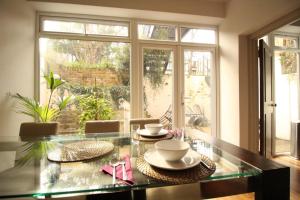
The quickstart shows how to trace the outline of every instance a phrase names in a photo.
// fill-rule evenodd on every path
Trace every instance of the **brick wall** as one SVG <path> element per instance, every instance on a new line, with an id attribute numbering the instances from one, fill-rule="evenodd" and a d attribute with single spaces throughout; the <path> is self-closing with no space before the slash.
<path id="1" fill-rule="evenodd" d="M 106 86 L 120 85 L 121 83 L 120 79 L 117 74 L 116 70 L 108 68 L 103 69 L 89 68 L 70 68 L 61 66 L 57 66 L 51 65 L 51 69 L 55 74 L 59 74 L 63 80 L 73 85 L 80 85 L 88 87 L 92 87 L 95 86 L 95 81 L 97 86 L 105 85 Z M 61 115 L 57 121 L 60 123 L 58 132 L 62 134 L 67 133 L 74 133 L 78 132 L 80 127 L 79 124 L 79 119 L 80 111 L 74 106 L 69 106 L 68 108 L 61 112 Z"/>
<path id="2" fill-rule="evenodd" d="M 69 68 L 60 66 L 53 70 L 58 74 L 65 80 L 69 83 L 73 84 L 77 84 L 87 86 L 94 86 L 96 80 L 96 85 L 104 85 L 106 86 L 119 85 L 121 81 L 120 81 L 116 71 L 115 69 L 106 68 L 102 69 L 94 68 Z"/>

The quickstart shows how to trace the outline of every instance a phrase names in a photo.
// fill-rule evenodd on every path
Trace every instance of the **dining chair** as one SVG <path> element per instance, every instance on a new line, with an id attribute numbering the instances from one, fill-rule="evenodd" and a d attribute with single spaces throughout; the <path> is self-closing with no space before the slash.
<path id="1" fill-rule="evenodd" d="M 93 121 L 87 121 L 85 125 L 85 133 L 100 133 L 115 132 L 119 132 L 120 128 L 120 122 L 117 120 L 97 120 Z"/>
<path id="2" fill-rule="evenodd" d="M 91 133 L 102 133 L 115 132 L 119 132 L 120 130 L 120 122 L 117 120 L 98 120 L 94 121 L 87 121 L 85 125 L 85 132 L 86 134 Z M 109 193 L 101 195 L 101 200 L 111 200 L 116 199 L 131 200 L 131 191 L 118 191 L 120 192 L 110 193 Z M 89 195 L 85 197 L 88 200 L 98 200 L 100 197 L 92 195 Z"/>
<path id="3" fill-rule="evenodd" d="M 27 139 L 39 137 L 48 136 L 57 134 L 58 126 L 59 123 L 55 122 L 40 123 L 34 122 L 25 122 L 20 125 L 19 135 L 21 139 Z"/>
<path id="4" fill-rule="evenodd" d="M 34 122 L 23 122 L 25 123 L 21 123 L 19 133 L 21 140 L 24 140 L 29 141 L 39 137 L 48 136 L 57 134 L 58 127 L 59 123 L 55 122 L 40 123 Z M 66 198 L 56 198 L 56 200 L 70 200 L 72 199 Z M 85 200 L 85 198 L 83 199 L 84 198 L 79 199 L 79 198 L 75 200 Z M 16 158 L 17 157 L 19 156 L 17 152 Z M 46 199 L 50 199 L 52 198 L 48 198 Z"/>
<path id="5" fill-rule="evenodd" d="M 156 118 L 136 118 L 134 119 L 130 119 L 129 121 L 130 127 L 131 129 L 131 125 L 135 124 L 139 124 L 140 125 L 140 129 L 144 129 L 145 128 L 145 124 L 158 123 L 160 123 L 160 120 Z"/>

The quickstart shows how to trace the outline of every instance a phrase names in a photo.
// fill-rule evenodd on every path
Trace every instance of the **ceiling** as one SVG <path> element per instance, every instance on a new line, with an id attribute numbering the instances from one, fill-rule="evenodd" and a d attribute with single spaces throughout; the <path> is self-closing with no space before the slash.
<path id="1" fill-rule="evenodd" d="M 208 1 L 219 2 L 223 2 L 221 3 L 225 2 L 226 3 L 230 1 L 231 0 L 205 0 Z"/>
<path id="2" fill-rule="evenodd" d="M 175 22 L 192 23 L 196 24 L 209 25 L 213 25 L 215 26 L 221 24 L 225 17 L 219 17 L 207 16 L 191 14 L 170 12 L 148 10 L 132 9 L 102 6 L 83 5 L 70 3 L 58 3 L 60 1 L 64 2 L 68 0 L 54 0 L 56 3 L 48 2 L 50 0 L 29 0 L 29 2 L 37 11 L 44 12 L 67 13 L 87 15 L 97 15 L 101 14 L 101 16 L 112 16 L 116 17 L 136 19 L 143 20 L 153 20 Z M 217 1 L 222 2 L 228 0 L 203 0 L 206 1 Z M 90 3 L 93 0 L 89 0 Z"/>

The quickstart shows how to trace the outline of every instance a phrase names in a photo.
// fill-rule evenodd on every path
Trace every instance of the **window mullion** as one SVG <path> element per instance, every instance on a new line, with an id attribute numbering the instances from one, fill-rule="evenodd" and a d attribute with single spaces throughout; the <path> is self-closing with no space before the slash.
<path id="1" fill-rule="evenodd" d="M 131 98 L 131 116 L 132 118 L 136 118 L 141 117 L 142 109 L 142 102 L 141 104 L 142 94 L 140 85 L 141 73 L 142 73 L 139 66 L 139 53 L 137 35 L 137 25 L 136 23 L 133 19 L 131 22 L 130 35 L 132 43 L 131 54 L 131 78 L 130 82 Z"/>

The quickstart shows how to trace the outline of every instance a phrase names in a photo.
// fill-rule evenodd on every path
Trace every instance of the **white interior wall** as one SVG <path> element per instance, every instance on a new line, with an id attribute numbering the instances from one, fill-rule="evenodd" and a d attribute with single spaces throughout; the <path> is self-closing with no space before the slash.
<path id="1" fill-rule="evenodd" d="M 221 126 L 220 124 L 221 139 L 237 145 L 240 145 L 240 135 L 247 134 L 247 121 L 242 125 L 246 127 L 240 127 L 240 118 L 243 116 L 247 116 L 246 102 L 242 102 L 238 99 L 244 95 L 248 95 L 248 86 L 246 82 L 248 75 L 248 70 L 243 68 L 246 66 L 239 66 L 242 46 L 239 43 L 239 36 L 250 34 L 263 27 L 282 16 L 300 7 L 300 0 L 294 0 L 231 0 L 227 5 L 227 12 L 225 19 L 219 28 L 220 60 L 220 108 L 221 106 L 220 116 Z M 240 69 L 243 69 L 240 74 Z"/>
<path id="2" fill-rule="evenodd" d="M 14 93 L 18 92 L 25 96 L 32 97 L 34 96 L 34 54 L 35 28 L 35 11 L 22 0 L 1 0 L 0 3 L 0 79 L 0 135 L 18 135 L 19 126 L 22 121 L 30 121 L 31 119 L 14 112 L 14 107 L 12 99 L 8 97 L 7 92 Z"/>
<path id="3" fill-rule="evenodd" d="M 196 15 L 201 16 L 218 17 L 223 18 L 225 15 L 225 10 L 226 0 L 213 1 L 211 0 L 171 0 L 173 1 L 167 0 L 125 0 L 127 1 L 121 0 L 96 0 L 98 1 L 92 0 L 30 0 L 36 2 L 44 2 L 69 3 L 69 5 L 86 5 L 116 8 L 135 9 L 139 10 L 156 11 L 176 13 Z M 110 12 L 113 16 L 119 13 Z"/>

